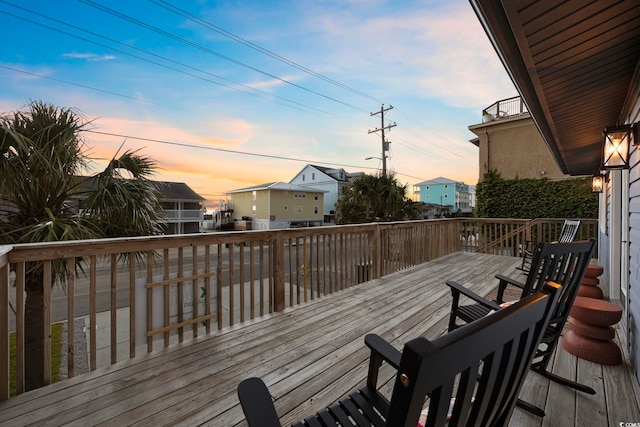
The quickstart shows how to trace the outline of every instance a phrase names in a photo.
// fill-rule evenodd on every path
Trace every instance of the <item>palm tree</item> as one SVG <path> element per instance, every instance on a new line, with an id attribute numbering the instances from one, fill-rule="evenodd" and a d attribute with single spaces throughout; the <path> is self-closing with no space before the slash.
<path id="1" fill-rule="evenodd" d="M 407 186 L 399 184 L 393 172 L 384 174 L 372 175 L 365 174 L 355 178 L 350 184 L 344 187 L 343 191 L 336 204 L 336 223 L 340 224 L 382 221 L 396 221 L 417 218 L 417 211 L 415 204 L 406 196 Z"/>
<path id="2" fill-rule="evenodd" d="M 104 171 L 85 180 L 79 177 L 88 171 L 88 158 L 84 152 L 86 147 L 81 135 L 88 123 L 71 109 L 58 107 L 39 101 L 31 101 L 27 111 L 17 111 L 0 115 L 0 244 L 11 244 L 159 234 L 162 223 L 162 212 L 154 184 L 150 179 L 155 166 L 154 161 L 130 151 L 112 160 Z M 42 263 L 33 262 L 25 265 L 25 389 L 30 390 L 44 385 L 44 286 L 65 282 L 67 269 L 76 267 L 60 262 L 54 264 L 51 283 L 44 283 Z"/>

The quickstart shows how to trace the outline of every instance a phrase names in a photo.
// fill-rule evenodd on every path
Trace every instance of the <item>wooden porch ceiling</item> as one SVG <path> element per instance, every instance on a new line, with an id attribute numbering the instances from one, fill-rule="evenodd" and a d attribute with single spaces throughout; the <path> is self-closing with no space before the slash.
<path id="1" fill-rule="evenodd" d="M 624 115 L 629 109 L 629 94 L 637 90 L 640 53 L 640 2 L 611 0 L 575 0 L 564 2 L 552 2 L 545 0 L 521 0 L 497 2 L 493 0 L 469 0 L 511 78 L 525 100 L 535 122 L 563 172 L 573 175 L 589 175 L 597 172 L 601 161 L 602 133 L 605 127 L 625 123 Z"/>
<path id="2" fill-rule="evenodd" d="M 369 353 L 364 345 L 364 334 L 376 332 L 399 348 L 409 339 L 419 335 L 434 338 L 446 330 L 451 299 L 445 280 L 450 279 L 469 284 L 475 292 L 485 296 L 496 287 L 495 273 L 515 275 L 521 260 L 513 257 L 459 252 L 370 281 L 290 309 L 222 330 L 194 341 L 144 355 L 0 402 L 0 425 L 128 425 L 241 426 L 245 424 L 236 393 L 238 383 L 249 376 L 261 376 L 269 387 L 283 425 L 315 412 L 361 385 L 366 378 Z M 584 383 L 596 389 L 596 396 L 586 395 L 558 385 L 534 373 L 529 374 L 521 398 L 546 408 L 547 415 L 544 420 L 517 408 L 510 425 L 522 427 L 548 425 L 611 425 L 640 420 L 637 395 L 627 364 L 608 367 L 577 359 L 561 350 L 554 361 L 554 372 Z M 384 392 L 390 390 L 394 373 L 390 368 L 381 373 Z"/>

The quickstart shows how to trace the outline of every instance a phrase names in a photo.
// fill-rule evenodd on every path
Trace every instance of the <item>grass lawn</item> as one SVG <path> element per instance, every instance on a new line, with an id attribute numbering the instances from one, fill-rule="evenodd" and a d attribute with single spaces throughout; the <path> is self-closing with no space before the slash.
<path id="1" fill-rule="evenodd" d="M 51 326 L 51 377 L 52 375 L 51 382 L 53 383 L 57 382 L 59 376 L 58 374 L 61 358 L 61 354 L 63 343 L 62 337 L 63 329 L 63 323 L 58 323 Z M 16 340 L 15 333 L 11 333 L 10 338 L 10 392 L 11 396 L 15 396 L 16 384 L 15 366 L 16 354 Z"/>

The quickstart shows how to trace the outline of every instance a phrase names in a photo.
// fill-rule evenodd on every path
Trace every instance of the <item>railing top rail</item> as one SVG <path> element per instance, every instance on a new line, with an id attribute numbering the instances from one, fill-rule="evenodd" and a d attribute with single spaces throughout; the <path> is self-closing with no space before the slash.
<path id="1" fill-rule="evenodd" d="M 18 244 L 10 246 L 0 246 L 0 256 L 6 255 L 9 262 L 20 262 L 50 260 L 64 258 L 91 256 L 97 256 L 116 253 L 126 253 L 212 244 L 233 244 L 252 241 L 309 237 L 331 234 L 344 233 L 363 233 L 372 232 L 379 229 L 411 227 L 421 223 L 426 224 L 448 222 L 457 223 L 461 222 L 484 223 L 499 222 L 505 224 L 523 224 L 533 220 L 527 219 L 491 218 L 448 218 L 414 221 L 382 222 L 347 225 L 338 225 L 293 229 L 233 231 L 192 234 L 148 236 L 120 238 L 112 238 L 70 241 Z M 548 222 L 563 221 L 565 219 L 552 219 L 546 218 L 534 221 Z M 583 221 L 589 224 L 589 219 Z M 592 221 L 597 224 L 597 219 Z"/>
<path id="2" fill-rule="evenodd" d="M 152 250 L 158 250 L 199 245 L 237 243 L 253 241 L 315 236 L 334 233 L 371 232 L 380 227 L 394 227 L 407 222 L 397 223 L 375 223 L 348 225 L 315 227 L 296 229 L 234 231 L 191 234 L 131 237 L 125 238 L 111 238 L 68 241 L 16 244 L 8 254 L 10 262 L 16 262 L 37 261 L 108 254 L 117 253 L 125 253 Z"/>

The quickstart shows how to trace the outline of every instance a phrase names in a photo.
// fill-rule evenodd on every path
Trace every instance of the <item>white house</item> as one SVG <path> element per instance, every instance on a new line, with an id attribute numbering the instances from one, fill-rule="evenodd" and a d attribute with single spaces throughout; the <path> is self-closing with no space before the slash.
<path id="1" fill-rule="evenodd" d="M 331 215 L 335 214 L 336 201 L 341 193 L 344 186 L 348 183 L 350 179 L 363 174 L 362 172 L 350 173 L 341 168 L 331 168 L 308 164 L 289 183 L 299 185 L 324 191 L 323 215 Z"/>

